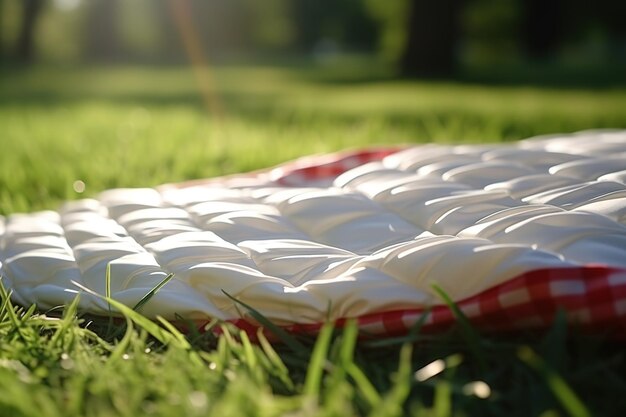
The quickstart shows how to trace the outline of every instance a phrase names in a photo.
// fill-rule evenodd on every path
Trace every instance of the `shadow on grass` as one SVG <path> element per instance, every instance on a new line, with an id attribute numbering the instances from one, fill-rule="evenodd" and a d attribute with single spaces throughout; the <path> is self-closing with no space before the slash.
<path id="1" fill-rule="evenodd" d="M 371 65 L 366 62 L 350 61 L 349 62 L 326 66 L 304 65 L 290 67 L 293 71 L 297 72 L 302 79 L 315 83 L 335 85 L 358 85 L 384 82 L 388 83 L 412 81 L 431 82 L 440 82 L 460 84 L 478 84 L 487 86 L 528 87 L 555 89 L 578 89 L 582 90 L 593 89 L 626 89 L 626 62 L 614 62 L 603 65 L 591 64 L 587 66 L 554 64 L 540 64 L 500 65 L 476 67 L 468 67 L 458 70 L 456 75 L 451 77 L 433 77 L 429 78 L 405 77 L 401 76 L 397 70 L 389 66 L 377 65 Z"/>

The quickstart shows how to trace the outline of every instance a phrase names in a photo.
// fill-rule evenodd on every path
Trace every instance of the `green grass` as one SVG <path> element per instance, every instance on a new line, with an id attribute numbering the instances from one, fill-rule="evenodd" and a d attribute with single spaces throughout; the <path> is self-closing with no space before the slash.
<path id="1" fill-rule="evenodd" d="M 459 328 L 440 335 L 422 335 L 417 327 L 409 337 L 381 340 L 359 340 L 355 326 L 339 331 L 327 325 L 317 339 L 285 335 L 282 344 L 252 343 L 246 335 L 230 328 L 222 336 L 193 332 L 184 336 L 169 325 L 158 326 L 127 310 L 127 324 L 100 318 L 83 317 L 70 305 L 59 318 L 12 305 L 3 292 L 0 305 L 0 416 L 190 416 L 367 415 L 472 416 L 495 415 L 528 416 L 622 416 L 626 408 L 626 358 L 622 344 L 570 330 L 558 316 L 549 332 L 508 335 L 480 335 L 461 317 Z M 190 70 L 175 68 L 53 68 L 0 72 L 0 214 L 56 207 L 60 202 L 120 186 L 146 186 L 264 168 L 302 155 L 368 145 L 430 141 L 453 142 L 508 141 L 539 134 L 609 127 L 626 128 L 626 90 L 621 86 L 601 89 L 414 82 L 389 80 L 384 71 L 369 81 L 370 68 L 354 65 L 344 68 L 308 69 L 221 67 L 212 75 L 223 116 L 208 115 Z M 72 189 L 75 180 L 86 182 L 84 195 Z M 427 378 L 429 371 L 439 365 L 442 372 Z"/>
<path id="2" fill-rule="evenodd" d="M 335 82 L 331 71 L 300 73 L 286 68 L 217 68 L 214 75 L 215 94 L 221 104 L 222 118 L 208 117 L 191 70 L 171 68 L 147 70 L 141 68 L 45 69 L 0 73 L 0 213 L 53 207 L 62 200 L 77 197 L 71 186 L 75 180 L 85 181 L 87 195 L 109 188 L 124 186 L 149 186 L 167 182 L 206 177 L 267 167 L 302 155 L 368 145 L 433 141 L 468 142 L 513 140 L 544 133 L 566 132 L 599 127 L 626 127 L 626 89 L 585 90 L 549 89 L 524 86 L 485 86 L 468 84 L 411 82 L 380 79 L 372 82 Z"/>

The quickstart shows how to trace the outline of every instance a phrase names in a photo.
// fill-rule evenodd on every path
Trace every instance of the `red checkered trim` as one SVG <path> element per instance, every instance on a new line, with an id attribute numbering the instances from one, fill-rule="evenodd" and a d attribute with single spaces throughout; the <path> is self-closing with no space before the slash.
<path id="1" fill-rule="evenodd" d="M 379 161 L 388 156 L 407 148 L 404 146 L 393 146 L 340 152 L 304 157 L 291 162 L 285 163 L 271 169 L 204 179 L 193 180 L 176 183 L 163 184 L 157 188 L 163 190 L 174 188 L 182 188 L 201 185 L 217 184 L 222 185 L 232 180 L 263 178 L 263 181 L 270 181 L 277 185 L 290 187 L 311 186 L 323 184 L 327 185 L 338 176 L 349 170 L 361 165 L 371 162 Z"/>
<path id="2" fill-rule="evenodd" d="M 270 178 L 280 185 L 287 186 L 310 186 L 312 182 L 316 182 L 322 180 L 331 180 L 336 177 L 349 170 L 369 162 L 379 161 L 386 157 L 403 149 L 402 147 L 389 147 L 387 148 L 377 148 L 336 153 L 318 156 L 306 157 L 283 165 L 273 169 L 270 173 Z"/>
<path id="3" fill-rule="evenodd" d="M 478 330 L 492 332 L 504 332 L 522 329 L 543 329 L 550 326 L 559 310 L 564 310 L 569 323 L 591 332 L 604 334 L 617 338 L 626 338 L 626 270 L 597 266 L 575 267 L 577 268 L 544 269 L 528 272 L 473 296 L 457 302 L 457 306 Z M 446 305 L 438 305 L 429 310 L 423 308 L 375 313 L 356 318 L 363 335 L 378 337 L 394 336 L 405 334 L 427 313 L 421 331 L 431 333 L 445 330 L 454 325 L 457 320 L 453 311 Z M 296 324 L 283 327 L 287 331 L 298 334 L 316 334 L 323 323 L 310 324 Z M 237 319 L 230 322 L 254 337 L 260 327 L 251 321 L 244 319 Z M 337 320 L 337 327 L 342 327 L 347 319 Z"/>

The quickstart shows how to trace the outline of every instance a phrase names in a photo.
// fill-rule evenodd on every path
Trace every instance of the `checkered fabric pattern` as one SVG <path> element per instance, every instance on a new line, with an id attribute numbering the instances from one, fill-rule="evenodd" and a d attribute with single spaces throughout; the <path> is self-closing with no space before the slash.
<path id="1" fill-rule="evenodd" d="M 472 297 L 460 301 L 455 304 L 467 319 L 481 331 L 494 332 L 510 332 L 527 329 L 546 329 L 552 324 L 558 311 L 562 311 L 569 323 L 584 331 L 622 339 L 626 337 L 626 270 L 590 266 L 581 268 L 537 270 L 521 275 Z M 446 330 L 456 323 L 457 317 L 447 305 L 438 305 L 430 309 L 416 309 L 387 311 L 353 318 L 357 322 L 363 336 L 387 337 L 407 334 L 414 326 L 419 325 L 421 332 L 430 333 Z M 286 330 L 299 334 L 317 334 L 323 323 L 305 325 L 299 324 L 286 326 Z M 261 325 L 250 320 L 236 319 L 232 323 L 254 336 Z M 335 324 L 341 328 L 347 319 L 340 319 Z M 269 332 L 268 337 L 276 337 Z"/>
<path id="2" fill-rule="evenodd" d="M 44 310 L 69 302 L 81 292 L 81 310 L 106 315 L 109 306 L 96 294 L 105 294 L 104 275 L 110 269 L 112 297 L 131 306 L 170 273 L 175 275 L 141 310 L 149 317 L 161 316 L 173 320 L 181 316 L 201 324 L 217 317 L 254 334 L 260 324 L 229 296 L 253 307 L 277 325 L 291 332 L 315 334 L 327 318 L 341 326 L 348 319 L 356 319 L 363 335 L 382 337 L 404 334 L 419 323 L 423 332 L 438 332 L 455 324 L 455 314 L 433 290 L 433 283 L 444 290 L 463 313 L 479 330 L 505 332 L 549 327 L 558 311 L 563 311 L 571 325 L 616 337 L 626 338 L 626 131 L 594 131 L 529 139 L 510 144 L 397 146 L 373 148 L 306 157 L 271 169 L 239 175 L 165 185 L 152 189 L 105 190 L 98 198 L 66 203 L 60 210 L 0 217 L 0 276 L 19 304 L 37 303 Z"/>

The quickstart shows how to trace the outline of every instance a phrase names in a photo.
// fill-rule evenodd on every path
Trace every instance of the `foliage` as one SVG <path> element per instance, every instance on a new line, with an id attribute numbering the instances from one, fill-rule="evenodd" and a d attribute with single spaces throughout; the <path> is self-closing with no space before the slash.
<path id="1" fill-rule="evenodd" d="M 260 55 L 294 53 L 301 55 L 318 54 L 325 49 L 345 51 L 376 52 L 390 62 L 396 61 L 404 48 L 411 0 L 263 0 L 188 0 L 177 2 L 169 0 L 48 0 L 34 29 L 36 51 L 40 62 L 103 62 L 180 63 L 186 59 L 180 39 L 181 30 L 172 19 L 172 4 L 187 5 L 191 11 L 191 17 L 186 26 L 193 26 L 199 42 L 211 59 L 255 58 Z M 550 4 L 558 3 L 559 17 L 554 23 L 561 32 L 553 60 L 568 62 L 575 66 L 596 62 L 613 64 L 624 60 L 623 40 L 625 34 L 622 22 L 626 3 L 612 0 L 598 0 L 592 4 L 579 0 L 551 0 Z M 462 2 L 461 24 L 463 28 L 457 53 L 463 64 L 488 66 L 522 62 L 522 22 L 528 1 L 519 0 L 470 0 Z M 0 0 L 0 60 L 12 61 L 20 29 L 24 0 Z"/>

